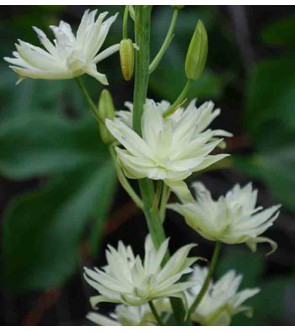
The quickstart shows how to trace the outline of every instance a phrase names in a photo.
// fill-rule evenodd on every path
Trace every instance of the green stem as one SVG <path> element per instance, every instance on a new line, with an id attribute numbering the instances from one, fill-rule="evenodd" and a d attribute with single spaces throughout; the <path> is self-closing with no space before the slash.
<path id="1" fill-rule="evenodd" d="M 85 98 L 89 105 L 93 115 L 97 121 L 101 123 L 104 127 L 104 120 L 99 114 L 97 108 L 89 94 L 86 87 L 83 82 L 81 78 L 82 77 L 78 77 L 75 79 Z"/>
<path id="2" fill-rule="evenodd" d="M 154 198 L 153 208 L 154 210 L 158 210 L 159 208 L 160 201 L 162 192 L 163 184 L 164 183 L 160 180 L 156 182 L 156 190 Z"/>
<path id="3" fill-rule="evenodd" d="M 162 194 L 161 201 L 159 209 L 160 217 L 162 223 L 164 222 L 166 213 L 166 206 L 170 196 L 170 189 L 164 182 L 162 190 Z"/>
<path id="4" fill-rule="evenodd" d="M 140 183 L 140 187 L 143 203 L 143 208 L 147 223 L 148 228 L 150 233 L 155 247 L 159 248 L 166 238 L 164 230 L 159 215 L 158 210 L 153 208 L 154 202 L 154 193 L 153 182 L 148 179 L 141 179 L 139 185 Z M 168 253 L 164 258 L 163 263 L 167 262 L 169 258 Z"/>
<path id="5" fill-rule="evenodd" d="M 166 112 L 164 112 L 163 116 L 166 117 L 172 114 L 175 110 L 185 99 L 190 89 L 192 81 L 191 80 L 187 80 L 186 84 L 178 97 L 175 101 Z"/>
<path id="6" fill-rule="evenodd" d="M 149 75 L 150 47 L 150 35 L 151 13 L 151 6 L 137 5 L 135 12 L 135 41 L 139 48 L 139 51 L 135 52 L 135 79 L 134 83 L 133 118 L 133 127 L 136 132 L 141 136 L 141 119 L 147 94 Z"/>
<path id="7" fill-rule="evenodd" d="M 149 301 L 148 303 L 151 310 L 155 318 L 160 326 L 164 326 L 165 325 L 162 321 L 161 318 L 157 312 L 157 311 L 152 301 Z"/>
<path id="8" fill-rule="evenodd" d="M 187 316 L 187 320 L 191 320 L 190 319 L 191 314 L 195 311 L 202 300 L 208 289 L 214 270 L 216 266 L 221 246 L 221 242 L 217 241 L 215 247 L 214 251 L 210 265 L 209 270 L 203 285 L 199 293 L 189 309 Z"/>
<path id="9" fill-rule="evenodd" d="M 180 12 L 176 9 L 174 9 L 172 17 L 168 31 L 164 41 L 159 51 L 153 60 L 149 67 L 149 73 L 151 74 L 157 67 L 162 59 L 162 58 L 169 47 L 171 42 L 173 38 L 173 31 L 174 31 L 178 16 L 178 12 Z"/>
<path id="10" fill-rule="evenodd" d="M 149 65 L 150 37 L 151 6 L 144 6 L 138 5 L 135 10 L 135 39 L 136 43 L 139 47 L 139 50 L 136 54 L 135 59 L 135 72 L 133 114 L 133 128 L 141 137 L 141 119 L 146 98 L 148 86 L 148 81 L 149 75 L 148 71 Z M 158 248 L 165 239 L 165 234 L 160 222 L 159 221 L 159 217 L 157 211 L 153 209 L 154 197 L 154 193 L 153 182 L 148 179 L 143 179 L 139 181 L 142 196 L 144 213 L 146 218 L 149 231 L 151 234 L 155 247 Z"/>
<path id="11" fill-rule="evenodd" d="M 128 37 L 128 23 L 129 9 L 129 5 L 126 5 L 125 8 L 123 18 L 123 39 L 127 39 Z"/>
<path id="12" fill-rule="evenodd" d="M 143 112 L 147 94 L 149 74 L 150 48 L 150 36 L 151 6 L 142 6 L 136 6 L 135 17 L 135 41 L 139 48 L 135 55 L 135 75 L 134 88 L 133 111 L 133 128 L 141 137 L 141 119 Z M 148 228 L 155 246 L 157 249 L 166 238 L 158 210 L 155 211 L 152 209 L 154 200 L 154 190 L 152 180 L 146 178 L 139 181 L 140 189 L 143 202 L 143 208 Z M 182 325 L 184 322 L 185 312 L 183 304 L 180 299 L 171 299 L 171 303 L 175 317 Z M 170 257 L 168 252 L 163 261 L 164 265 Z"/>
<path id="13" fill-rule="evenodd" d="M 117 176 L 120 183 L 125 190 L 129 195 L 136 205 L 141 209 L 143 209 L 143 202 L 134 190 L 125 176 L 120 166 L 117 161 L 116 155 L 114 151 L 113 146 L 109 146 L 109 150 L 112 158 L 115 165 Z"/>

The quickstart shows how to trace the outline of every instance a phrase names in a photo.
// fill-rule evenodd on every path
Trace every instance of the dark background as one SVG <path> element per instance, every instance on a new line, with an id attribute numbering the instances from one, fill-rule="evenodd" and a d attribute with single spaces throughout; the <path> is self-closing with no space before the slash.
<path id="1" fill-rule="evenodd" d="M 100 141 L 97 127 L 74 81 L 41 81 L 28 79 L 15 87 L 16 76 L 2 60 L 0 66 L 0 172 L 1 248 L 0 325 L 90 325 L 84 317 L 90 309 L 88 298 L 93 292 L 82 278 L 83 266 L 103 265 L 106 242 L 115 245 L 120 238 L 133 246 L 135 251 L 142 252 L 144 239 L 147 232 L 143 217 L 123 191 L 116 184 L 116 177 L 106 149 Z M 295 325 L 295 225 L 294 221 L 295 203 L 295 15 L 295 7 L 281 6 L 187 6 L 180 13 L 173 41 L 160 66 L 150 77 L 149 98 L 174 101 L 185 83 L 184 66 L 185 54 L 198 17 L 202 19 L 208 31 L 209 49 L 207 69 L 201 78 L 193 87 L 190 97 L 198 97 L 198 103 L 211 99 L 222 109 L 221 115 L 212 125 L 233 132 L 235 138 L 228 140 L 226 151 L 232 154 L 228 167 L 202 174 L 197 178 L 206 184 L 215 198 L 224 193 L 237 182 L 243 185 L 250 181 L 259 189 L 259 203 L 265 207 L 282 202 L 281 216 L 265 234 L 279 243 L 279 250 L 271 256 L 264 256 L 268 248 L 261 245 L 257 254 L 253 254 L 244 246 L 224 246 L 215 277 L 232 268 L 244 274 L 243 287 L 261 287 L 262 292 L 250 301 L 254 309 L 253 320 L 238 316 L 232 322 L 237 325 Z M 0 6 L 0 57 L 11 56 L 17 38 L 39 45 L 31 26 L 37 26 L 51 36 L 48 27 L 62 19 L 77 27 L 86 6 Z M 186 243 L 195 242 L 199 244 L 194 254 L 208 258 L 212 255 L 212 243 L 204 240 L 191 231 L 177 214 L 168 211 L 165 227 L 173 250 Z M 99 71 L 107 74 L 116 107 L 122 110 L 124 101 L 132 99 L 132 82 L 126 83 L 121 77 L 118 54 L 116 54 L 99 64 Z M 155 55 L 165 36 L 172 12 L 170 6 L 156 6 L 153 11 L 152 36 L 152 55 Z M 118 19 L 112 27 L 104 47 L 120 41 L 123 6 L 98 6 L 99 11 L 120 12 Z M 85 77 L 85 81 L 94 99 L 98 100 L 102 87 L 94 79 Z M 100 309 L 106 313 L 112 306 L 104 305 Z"/>

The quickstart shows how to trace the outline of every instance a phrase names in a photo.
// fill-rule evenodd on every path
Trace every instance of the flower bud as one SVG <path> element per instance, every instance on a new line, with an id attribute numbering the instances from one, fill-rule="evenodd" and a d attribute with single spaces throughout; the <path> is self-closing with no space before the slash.
<path id="1" fill-rule="evenodd" d="M 120 54 L 120 61 L 122 73 L 125 80 L 128 81 L 130 80 L 133 74 L 134 64 L 134 48 L 133 43 L 131 39 L 123 39 L 120 44 L 119 52 Z"/>
<path id="2" fill-rule="evenodd" d="M 112 97 L 110 93 L 107 89 L 103 89 L 105 90 L 102 90 L 98 104 L 98 112 L 104 120 L 109 119 L 111 119 L 115 117 L 115 108 L 113 102 Z M 99 127 L 102 140 L 105 144 L 109 144 L 113 142 L 114 138 L 108 130 L 103 124 L 99 123 Z"/>
<path id="3" fill-rule="evenodd" d="M 187 53 L 185 65 L 185 72 L 188 79 L 195 80 L 199 78 L 203 71 L 206 63 L 208 51 L 208 42 L 207 33 L 203 23 L 199 20 L 189 46 Z"/>
<path id="4" fill-rule="evenodd" d="M 170 6 L 174 9 L 180 10 L 186 5 L 172 5 Z"/>

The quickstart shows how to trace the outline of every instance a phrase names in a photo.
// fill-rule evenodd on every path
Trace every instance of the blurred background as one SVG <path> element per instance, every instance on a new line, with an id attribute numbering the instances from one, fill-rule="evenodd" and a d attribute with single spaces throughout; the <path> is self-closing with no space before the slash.
<path id="1" fill-rule="evenodd" d="M 107 150 L 100 140 L 97 126 L 74 81 L 41 81 L 28 79 L 15 87 L 17 76 L 2 59 L 0 65 L 0 172 L 1 245 L 0 325 L 88 325 L 85 315 L 90 309 L 88 298 L 95 292 L 82 280 L 83 266 L 103 265 L 106 243 L 116 245 L 119 239 L 131 244 L 138 253 L 142 252 L 144 239 L 147 232 L 143 216 L 119 186 Z M 228 246 L 223 249 L 216 273 L 216 278 L 229 269 L 235 269 L 244 275 L 242 287 L 261 287 L 261 293 L 249 302 L 254 308 L 253 320 L 238 316 L 233 320 L 233 325 L 295 325 L 295 54 L 295 7 L 280 6 L 187 6 L 180 13 L 173 41 L 160 66 L 150 77 L 149 97 L 159 101 L 163 99 L 174 101 L 185 83 L 184 62 L 187 48 L 197 20 L 201 17 L 207 29 L 209 40 L 209 55 L 207 69 L 199 81 L 194 84 L 190 97 L 197 97 L 199 103 L 211 99 L 223 110 L 212 126 L 234 132 L 233 139 L 228 140 L 226 151 L 233 155 L 224 169 L 218 169 L 202 174 L 197 178 L 206 184 L 216 198 L 227 191 L 237 182 L 243 185 L 250 181 L 259 189 L 259 203 L 265 207 L 282 202 L 281 215 L 266 235 L 279 243 L 279 250 L 271 256 L 264 256 L 268 249 L 261 244 L 258 254 L 253 254 L 244 246 Z M 87 6 L 0 6 L 0 58 L 11 55 L 17 38 L 39 45 L 31 26 L 38 26 L 51 36 L 48 26 L 63 20 L 77 26 Z M 186 243 L 195 242 L 199 244 L 195 254 L 210 258 L 213 250 L 212 243 L 204 240 L 191 231 L 177 214 L 169 211 L 165 225 L 173 250 Z M 99 64 L 99 71 L 107 74 L 116 107 L 121 110 L 125 101 L 132 100 L 133 83 L 123 81 L 120 70 L 118 53 Z M 156 54 L 165 36 L 172 13 L 170 6 L 156 6 L 153 11 L 152 26 L 152 55 Z M 120 42 L 123 6 L 98 6 L 98 10 L 120 13 L 108 36 L 105 46 Z M 93 99 L 98 100 L 102 87 L 93 78 L 84 77 Z M 113 308 L 105 304 L 100 310 L 107 312 Z"/>

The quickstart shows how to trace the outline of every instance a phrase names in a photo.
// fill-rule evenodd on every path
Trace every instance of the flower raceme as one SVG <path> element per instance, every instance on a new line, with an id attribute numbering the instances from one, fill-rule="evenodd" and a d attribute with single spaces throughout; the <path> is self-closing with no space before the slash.
<path id="1" fill-rule="evenodd" d="M 208 289 L 199 305 L 191 316 L 192 321 L 196 322 L 202 325 L 213 325 L 221 326 L 230 325 L 231 320 L 234 315 L 242 312 L 251 317 L 252 312 L 250 307 L 242 305 L 247 299 L 254 296 L 260 291 L 258 288 L 250 289 L 246 289 L 242 291 L 238 291 L 242 279 L 242 275 L 237 275 L 234 270 L 229 271 L 215 283 L 211 282 Z M 202 268 L 196 265 L 192 274 L 188 280 L 195 281 L 196 285 L 188 290 L 186 294 L 189 305 L 190 306 L 200 291 L 200 287 L 204 282 L 208 272 L 208 268 Z"/>
<path id="2" fill-rule="evenodd" d="M 148 235 L 145 242 L 145 256 L 143 262 L 139 256 L 135 256 L 130 246 L 125 246 L 120 241 L 117 250 L 110 246 L 106 253 L 107 265 L 101 269 L 96 268 L 93 270 L 85 268 L 85 278 L 87 282 L 101 294 L 90 299 L 93 306 L 100 302 L 120 303 L 133 306 L 138 306 L 152 300 L 165 297 L 182 297 L 183 291 L 192 285 L 192 282 L 178 282 L 183 275 L 192 272 L 190 266 L 198 259 L 186 257 L 194 245 L 187 245 L 179 249 L 162 268 L 162 264 L 168 248 L 168 240 L 164 241 L 158 250 L 153 245 L 150 235 Z"/>
<path id="3" fill-rule="evenodd" d="M 210 155 L 213 149 L 222 142 L 224 136 L 232 136 L 228 132 L 221 130 L 213 130 L 207 129 L 208 125 L 219 115 L 220 110 L 214 110 L 214 104 L 211 102 L 206 102 L 198 108 L 195 105 L 195 101 L 192 101 L 186 109 L 182 108 L 177 109 L 171 116 L 165 119 L 162 114 L 169 108 L 170 104 L 166 102 L 156 103 L 152 100 L 147 100 L 144 109 L 142 120 L 142 138 L 132 129 L 132 112 L 122 111 L 118 112 L 118 117 L 111 120 L 106 120 L 106 126 L 112 134 L 125 149 L 116 147 L 118 158 L 122 165 L 128 177 L 138 179 L 147 177 L 154 180 L 177 181 L 183 180 L 193 173 L 203 169 L 227 156 L 227 154 Z"/>
<path id="4" fill-rule="evenodd" d="M 273 206 L 264 210 L 262 207 L 256 207 L 257 197 L 257 190 L 253 190 L 251 184 L 246 185 L 243 189 L 238 184 L 224 196 L 222 196 L 216 201 L 213 200 L 210 193 L 203 184 L 197 182 L 193 184 L 197 199 L 192 202 L 184 202 L 181 204 L 168 204 L 169 208 L 183 215 L 187 224 L 205 238 L 209 240 L 220 241 L 229 244 L 246 243 L 252 251 L 256 250 L 257 243 L 267 242 L 272 246 L 272 253 L 277 247 L 276 243 L 268 238 L 259 236 L 269 228 L 278 217 L 280 205 Z"/>
<path id="5" fill-rule="evenodd" d="M 246 300 L 259 292 L 259 288 L 250 289 L 246 289 L 242 291 L 238 291 L 242 279 L 242 275 L 237 275 L 235 271 L 231 270 L 225 274 L 222 278 L 215 283 L 211 281 L 208 289 L 199 305 L 191 315 L 192 321 L 201 325 L 215 325 L 220 326 L 229 325 L 233 316 L 242 312 L 251 317 L 252 312 L 251 307 L 243 305 Z M 137 306 L 117 305 L 114 312 L 107 316 L 94 312 L 87 313 L 87 318 L 95 324 L 103 326 L 145 326 L 158 324 L 147 303 Z M 208 271 L 207 267 L 202 267 L 195 265 L 192 272 L 187 280 L 192 281 L 192 286 L 184 291 L 188 307 L 190 306 L 199 293 L 207 275 Z M 153 301 L 156 310 L 164 322 L 173 313 L 168 298 L 164 298 Z"/>
<path id="6" fill-rule="evenodd" d="M 108 82 L 105 75 L 97 71 L 96 64 L 120 49 L 119 44 L 111 46 L 98 54 L 105 40 L 109 30 L 117 15 L 112 16 L 104 21 L 108 13 L 107 12 L 101 13 L 96 20 L 97 9 L 92 11 L 87 10 L 84 14 L 75 36 L 73 33 L 71 27 L 68 23 L 61 21 L 58 26 L 50 26 L 54 34 L 55 38 L 54 43 L 49 40 L 43 31 L 35 27 L 33 27 L 45 49 L 41 48 L 20 40 L 16 47 L 17 51 L 13 52 L 14 58 L 5 57 L 4 59 L 11 64 L 10 68 L 20 75 L 19 83 L 23 79 L 27 77 L 38 79 L 58 80 L 75 78 L 86 73 L 96 79 L 101 83 L 106 85 Z"/>

